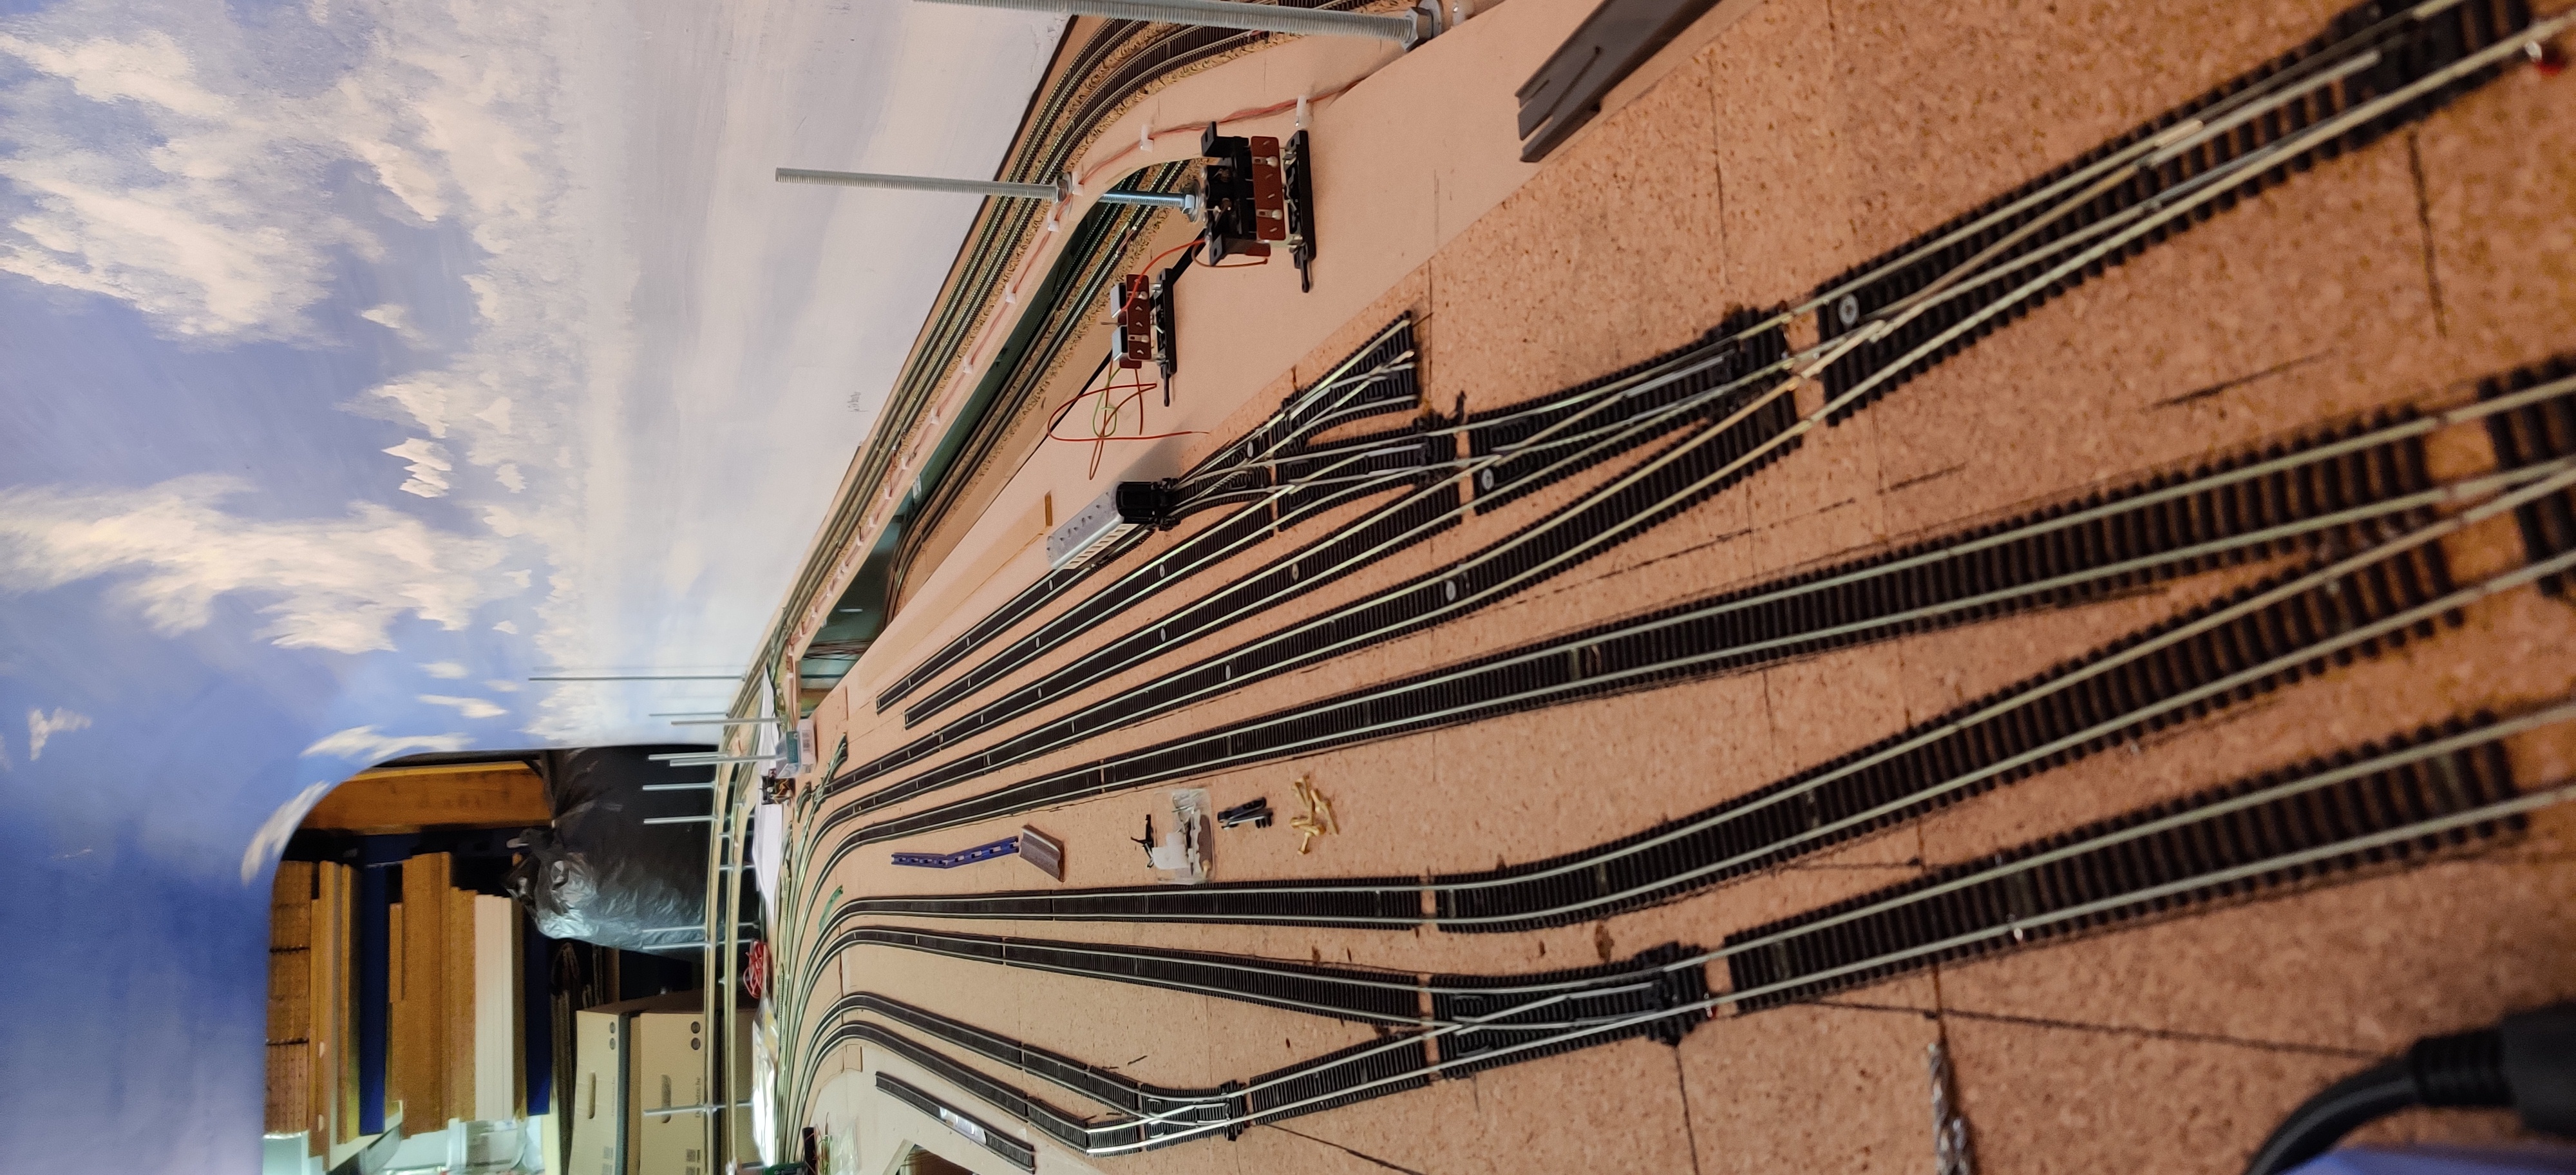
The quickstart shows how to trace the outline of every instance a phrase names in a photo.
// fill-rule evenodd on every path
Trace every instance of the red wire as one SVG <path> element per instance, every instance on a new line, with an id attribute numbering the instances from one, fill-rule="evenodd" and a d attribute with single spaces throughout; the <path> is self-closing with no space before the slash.
<path id="1" fill-rule="evenodd" d="M 1144 400 L 1145 394 L 1157 388 L 1158 384 L 1140 381 L 1124 384 L 1114 382 L 1098 389 L 1086 389 L 1070 399 L 1051 416 L 1047 431 L 1047 439 L 1068 443 L 1089 444 L 1094 448 L 1087 476 L 1096 477 L 1108 441 L 1150 441 L 1190 435 L 1202 435 L 1205 430 L 1185 430 L 1172 432 L 1129 435 L 1118 435 L 1096 432 L 1088 437 L 1064 437 L 1054 430 L 1077 405 L 1095 395 L 1106 397 L 1115 392 L 1125 391 L 1131 393 L 1117 401 L 1109 414 L 1112 425 L 1122 416 L 1129 402 L 1137 405 L 1140 429 L 1145 427 L 1146 411 Z"/>

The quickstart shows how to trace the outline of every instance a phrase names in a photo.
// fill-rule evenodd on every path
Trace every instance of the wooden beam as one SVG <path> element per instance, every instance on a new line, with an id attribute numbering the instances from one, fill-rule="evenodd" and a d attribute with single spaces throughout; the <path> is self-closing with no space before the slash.
<path id="1" fill-rule="evenodd" d="M 274 877 L 272 893 L 264 1128 L 268 1133 L 290 1134 L 311 1130 L 311 1080 L 309 1028 L 311 1017 L 311 892 L 315 883 L 313 862 L 281 862 Z"/>
<path id="2" fill-rule="evenodd" d="M 476 960 L 475 893 L 450 888 L 443 891 L 445 946 L 442 981 L 444 1012 L 441 1062 L 449 1116 L 463 1119 L 476 1118 L 475 1022 L 476 1018 Z"/>
<path id="3" fill-rule="evenodd" d="M 391 973 L 387 1098 L 401 1105 L 406 1135 L 443 1129 L 449 1119 L 446 972 L 450 858 L 443 853 L 412 857 L 402 865 L 403 902 L 399 904 L 400 960 Z"/>
<path id="4" fill-rule="evenodd" d="M 327 794 L 303 820 L 303 828 L 375 834 L 404 833 L 431 827 L 526 827 L 546 824 L 551 818 L 540 775 L 523 763 L 385 769 L 358 774 Z"/>

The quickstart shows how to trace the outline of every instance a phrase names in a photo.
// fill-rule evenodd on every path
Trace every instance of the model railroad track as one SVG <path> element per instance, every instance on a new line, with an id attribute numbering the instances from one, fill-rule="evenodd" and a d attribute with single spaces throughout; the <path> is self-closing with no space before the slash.
<path id="1" fill-rule="evenodd" d="M 916 725 L 1140 602 L 1305 517 L 1394 486 L 1413 491 L 1329 535 L 1282 556 L 1155 622 L 856 769 L 847 784 L 878 778 L 1057 698 L 1312 591 L 1453 527 L 1468 512 L 1445 475 L 1467 465 L 1479 487 L 1478 509 L 1492 509 L 1496 496 L 1543 486 L 1706 418 L 1724 401 L 1721 391 L 1776 369 L 1786 353 L 1779 329 L 1739 330 L 1749 311 L 1699 342 L 1559 393 L 1448 425 L 1428 416 L 1410 429 L 1287 454 L 1260 438 L 1240 444 L 1242 458 L 1179 481 L 1188 510 L 1223 501 L 1259 498 L 1267 509 L 1243 511 L 1199 537 L 1132 573 L 932 692 L 905 712 L 906 726 Z M 1462 434 L 1477 459 L 1461 463 L 1453 455 Z"/>
<path id="2" fill-rule="evenodd" d="M 2122 897 L 2194 876 L 2300 854 L 2318 845 L 2512 800 L 2517 794 L 2501 747 L 2488 743 L 2367 774 L 2342 773 L 2337 782 L 2265 801 L 2254 800 L 2301 776 L 2320 776 L 2385 755 L 2387 749 L 2373 744 L 2284 773 L 2256 777 L 2139 810 L 1729 937 L 1728 972 L 1733 989 L 1768 993 L 1737 1002 L 1746 1011 L 1809 999 L 1941 963 L 1968 959 L 2038 939 L 2077 935 L 2199 904 L 2322 881 L 2340 872 L 2399 862 L 2524 827 L 2519 814 L 2192 889 L 2152 902 L 2121 901 Z M 2399 741 L 2400 748 L 2462 733 L 2469 723 Z M 2010 940 L 1980 933 L 1999 926 L 2020 930 Z M 2002 874 L 2003 864 L 2028 867 Z"/>
<path id="3" fill-rule="evenodd" d="M 1358 418 L 1413 407 L 1419 398 L 1410 315 L 1399 318 L 1310 387 L 1293 394 L 1269 419 L 1185 477 L 1218 497 L 1286 480 L 1263 476 L 1264 462 L 1301 452 L 1315 433 Z M 883 712 L 1061 596 L 1147 538 L 1137 531 L 1090 560 L 1049 573 L 930 655 L 878 695 L 875 708 Z M 1242 536 L 1200 534 L 1120 577 L 1080 607 L 1114 612 L 1215 560 L 1209 551 L 1231 552 Z M 1229 521 L 1249 525 L 1254 520 L 1245 517 Z"/>
<path id="4" fill-rule="evenodd" d="M 2245 178 L 2278 179 L 2277 169 L 2314 158 L 2319 148 L 2342 136 L 2378 135 L 2396 120 L 2419 115 L 2433 103 L 2482 81 L 2506 60 L 2506 53 L 2567 26 L 2564 16 L 2521 34 L 2457 56 L 2409 81 L 2404 73 L 2370 92 L 2377 94 L 2301 131 L 2236 157 L 2153 198 L 2066 235 L 2047 254 L 2018 253 L 2009 267 L 1991 267 L 1982 277 L 1976 272 L 1993 258 L 2013 253 L 2031 226 L 2010 230 L 1998 241 L 1902 302 L 1882 306 L 1859 322 L 1845 322 L 1841 333 L 1801 361 L 1821 360 L 1825 369 L 1857 349 L 1896 336 L 1947 302 L 1958 288 L 1981 286 L 2005 276 L 2028 279 L 1975 311 L 1958 315 L 1912 349 L 1879 366 L 1906 377 L 1962 346 L 1958 339 L 1982 334 L 1997 314 L 2016 313 L 2135 252 L 2137 240 L 2151 243 L 2225 207 L 2252 184 Z M 2175 886 L 2224 885 L 2264 873 L 2295 869 L 2344 853 L 2382 851 L 2391 846 L 2492 823 L 2538 806 L 2567 799 L 2571 789 L 2563 788 L 2338 842 L 2301 854 L 2272 857 L 2234 870 L 2175 881 L 2134 900 L 2155 901 L 2178 892 Z M 2240 104 L 2222 118 L 2208 118 L 2190 134 L 2160 136 L 2153 149 L 2199 150 L 2209 138 L 2193 141 L 2193 135 L 2235 135 L 2242 125 L 2270 117 L 2290 102 L 2311 102 L 2310 91 L 2297 91 Z M 2390 619 L 2403 628 L 2438 616 L 2442 606 L 2564 574 L 2572 560 L 2562 554 Z M 1879 374 L 1875 371 L 1832 390 L 1824 417 L 1833 420 L 1865 403 L 1876 389 L 1866 385 Z M 1411 1073 L 1389 1076 L 1336 1096 L 1352 1101 L 1372 1088 L 1397 1088 L 1438 1072 L 1436 1063 Z M 2449 11 L 2449 7 L 2428 6 L 2394 19 L 2420 25 Z M 2088 916 L 2116 897 L 2097 900 L 2077 912 L 2039 915 L 2041 920 Z M 1840 310 L 1832 288 L 1800 309 Z M 2026 934 L 2033 926 L 2026 922 L 1969 934 Z M 1811 985 L 1831 980 L 1832 974 L 1807 974 L 1783 982 Z M 1712 998 L 1712 1003 L 1758 998 L 1767 993 L 1757 990 Z M 1893 961 L 1883 955 L 1842 966 L 1864 970 Z M 2336 62 L 2332 69 L 2370 70 L 2379 62 Z M 2504 20 L 2487 23 L 2517 28 L 2525 18 L 2507 10 Z M 2545 544 L 2526 521 L 2525 541 L 2537 551 Z M 1199 1130 L 1237 1129 L 1252 1118 L 1247 1114 L 1222 1127 L 1202 1125 Z M 2412 53 L 2418 64 L 2448 50 L 2437 43 L 2432 54 Z M 1589 1030 L 1577 1029 L 1553 1038 L 1573 1042 Z M 1092 1153 L 1112 1153 L 1135 1146 L 1087 1147 Z M 2564 483 L 2539 486 L 2564 498 Z M 2079 205 L 2101 194 L 2078 191 Z M 2481 32 L 2478 25 L 2463 23 L 2466 34 Z M 2031 223 L 2048 224 L 2053 215 Z M 1927 947 L 1906 948 L 1919 954 Z"/>
<path id="5" fill-rule="evenodd" d="M 1680 960 L 1708 957 L 1703 949 L 1668 943 L 1614 964 L 1539 973 L 1495 976 L 1403 973 L 1216 954 L 871 928 L 846 931 L 834 940 L 834 950 L 869 946 L 1196 994 L 1405 1031 L 1407 1036 L 1352 1048 L 1290 1068 L 1297 1076 L 1265 1091 L 1164 1091 L 1091 1072 L 1077 1062 L 868 993 L 842 999 L 839 1010 L 873 1012 L 990 1060 L 1040 1070 L 1048 1080 L 1098 1102 L 1132 1111 L 1166 1133 L 1178 1133 L 1247 1110 L 1304 1101 L 1296 1113 L 1338 1105 L 1353 1079 L 1375 1079 L 1437 1059 L 1449 1077 L 1637 1036 L 1675 1043 L 1709 1016 L 1705 967 Z M 1595 1029 L 1579 1042 L 1546 1040 L 1570 1029 Z"/>
<path id="6" fill-rule="evenodd" d="M 848 1039 L 884 1044 L 1064 1144 L 1094 1155 L 1137 1151 L 1419 1087 L 1431 1080 L 1639 1036 L 1674 1043 L 1721 1004 L 1748 1015 L 1946 961 L 1992 957 L 2247 900 L 2365 877 L 2479 849 L 2523 830 L 2526 813 L 2576 798 L 2576 783 L 2522 791 L 2500 744 L 2517 735 L 2576 719 L 2576 704 L 2564 701 L 2505 721 L 2483 714 L 2369 743 L 1932 871 L 1920 879 L 1733 934 L 1714 951 L 1669 944 L 1605 967 L 1503 976 L 1413 975 L 1205 953 L 865 928 L 842 932 L 837 946 L 876 945 L 1193 993 L 1404 1029 L 1400 1035 L 1206 1090 L 1147 1087 L 1067 1057 L 871 993 L 843 997 L 829 1019 L 867 1013 L 1120 1111 L 1102 1120 L 1078 1119 L 887 1027 L 847 1022 L 826 1036 L 813 1057 Z M 1705 970 L 1723 962 L 1731 988 L 1713 993 Z"/>
<path id="7" fill-rule="evenodd" d="M 817 1057 L 845 1043 L 861 1042 L 887 1049 L 1006 1116 L 1067 1147 L 1089 1155 L 1133 1152 L 1219 1134 L 1230 1138 L 1240 1134 L 1254 1119 L 1277 1120 L 1427 1086 L 1433 1078 L 1416 1072 L 1427 1060 L 1421 1041 L 1408 1039 L 1391 1048 L 1379 1043 L 1360 1045 L 1219 1087 L 1168 1089 L 1130 1080 L 1084 1062 L 869 993 L 856 993 L 832 1004 L 834 1026 L 817 1041 Z M 851 1016 L 876 1014 L 980 1059 L 1125 1112 L 1104 1118 L 1087 1118 L 1034 1096 L 903 1032 Z"/>
<path id="8" fill-rule="evenodd" d="M 1413 492 L 1222 587 L 1088 653 L 855 770 L 849 783 L 877 778 L 1059 698 L 1289 602 L 1452 528 L 1467 512 L 1446 474 L 1461 464 L 1453 459 L 1456 432 L 1492 447 L 1487 435 L 1508 426 L 1469 426 L 1354 442 L 1355 457 L 1394 458 L 1397 468 L 1412 471 Z M 1725 400 L 1715 391 L 1777 364 L 1779 331 L 1762 336 L 1770 345 L 1697 347 L 1554 397 L 1506 417 L 1553 417 L 1539 427 L 1519 429 L 1520 478 L 1560 477 L 1691 423 L 1700 423 Z M 905 713 L 908 726 L 996 680 L 1036 656 L 1040 640 L 1036 634 L 944 686 Z M 1106 608 L 1077 604 L 1080 624 L 1051 624 L 1040 630 L 1047 645 L 1057 644 L 1111 617 L 1132 599 Z M 1223 525 L 1247 532 L 1242 546 L 1267 531 L 1263 516 L 1239 517 Z M 1472 463 L 1486 485 L 1505 457 Z M 1359 488 L 1372 492 L 1392 482 L 1381 478 Z M 1335 506 L 1356 495 L 1330 497 Z"/>
<path id="9" fill-rule="evenodd" d="M 950 1106 L 925 1090 L 890 1074 L 879 1071 L 874 1077 L 874 1087 L 894 1099 L 936 1119 L 993 1153 L 999 1155 L 1021 1169 L 1034 1172 L 1037 1168 L 1035 1146 L 1007 1134 L 971 1114 Z"/>
<path id="10" fill-rule="evenodd" d="M 1786 449 L 1766 445 L 1791 423 L 1786 399 L 1773 399 L 1681 440 L 1565 511 L 1455 563 L 1194 663 L 1145 685 L 908 777 L 857 799 L 860 813 L 886 807 L 1050 752 L 1299 667 L 1411 634 L 1517 595 L 1751 475 Z M 946 741 L 981 732 L 993 719 L 971 713 L 831 784 L 844 789 L 931 755 Z M 1462 509 L 1454 507 L 1381 546 L 1411 544 Z M 1022 695 L 993 706 L 1024 706 Z M 1304 575 L 1293 563 L 1282 575 Z"/>
<path id="11" fill-rule="evenodd" d="M 2425 524 L 2427 507 L 2564 473 L 2557 462 L 2504 471 L 2495 478 L 2441 488 L 2427 485 L 2417 444 L 2424 434 L 2576 391 L 2573 379 L 2442 413 L 2237 456 L 2189 476 L 2147 479 L 2085 501 L 2061 503 L 2020 520 L 1691 602 L 1058 770 L 975 796 L 845 833 L 832 859 L 869 844 L 1130 787 L 1632 689 L 1652 687 L 2042 605 L 2076 602 L 2222 562 L 2298 549 L 2364 552 L 2289 580 L 2296 589 L 2264 588 L 2137 638 L 2019 689 L 2047 697 L 2118 669 L 2115 698 L 2152 698 L 2189 692 L 2204 674 L 2232 674 L 2254 652 L 2300 646 L 2311 633 L 2335 638 L 2449 590 L 2433 538 L 2468 523 L 2477 511 Z M 2209 654 L 2170 646 L 2220 641 L 2208 631 L 2226 625 L 2255 626 Z M 846 805 L 825 818 L 823 834 L 857 817 Z M 2197 668 L 2162 663 L 2191 656 Z"/>
<path id="12" fill-rule="evenodd" d="M 2491 442 L 2502 463 L 2522 468 L 2576 455 L 2576 396 L 2530 400 L 2528 392 L 2576 377 L 2576 358 L 2561 357 L 2480 383 L 2479 399 L 2491 403 L 2512 399 L 2528 401 L 2519 406 L 2487 417 Z M 2576 490 L 2533 501 L 2517 509 L 2516 518 L 2528 561 L 2539 562 L 2576 549 Z M 2567 598 L 2568 576 L 2556 575 L 2541 580 L 2541 590 L 2552 597 Z"/>
<path id="13" fill-rule="evenodd" d="M 2078 158 L 1825 284 L 1813 301 L 1821 335 L 1828 341 L 1919 308 L 1919 312 L 1845 353 L 1822 373 L 1827 396 L 1857 411 L 2017 317 L 2252 195 L 2421 119 L 2495 77 L 2533 17 L 2525 0 L 2443 0 L 2417 6 L 2374 0 L 2343 11 L 2308 43 L 2116 137 Z M 2195 194 L 2203 197 L 2183 219 L 2132 234 L 2120 230 L 2146 213 Z M 2039 290 L 2015 298 L 2012 278 L 2076 256 L 2082 262 L 2057 273 Z"/>
<path id="14" fill-rule="evenodd" d="M 2065 279 L 2136 243 L 2167 237 L 2274 166 L 2284 166 L 2329 141 L 2423 113 L 2437 101 L 2487 79 L 2515 50 L 2576 20 L 2566 16 L 2474 50 L 2456 52 L 2441 17 L 2460 5 L 2422 7 L 2342 38 L 2287 84 L 2259 71 L 2234 99 L 2176 123 L 2127 154 L 2113 153 L 2110 168 L 2079 171 L 2091 186 L 2062 180 L 2024 198 L 2031 216 L 1927 286 L 1787 364 L 1802 374 L 1825 371 L 1878 341 L 1897 336 L 1963 291 L 2002 287 L 2002 293 L 1881 369 L 1893 372 L 1965 337 L 2001 310 L 2062 288 Z M 1875 375 L 1830 395 L 1819 412 L 1788 424 L 1787 382 L 1738 406 L 1727 425 L 1685 438 L 1611 488 L 1635 492 L 1644 483 L 1668 483 L 1716 466 L 1688 489 L 1667 495 L 1596 493 L 1449 569 L 1422 576 L 1298 626 L 1176 671 L 1129 694 L 1090 706 L 861 797 L 861 810 L 872 810 L 977 777 L 1306 663 L 1405 635 L 1501 599 L 1642 531 L 1787 451 L 1805 431 L 1865 403 Z M 2094 215 L 2097 197 L 2122 182 L 2119 167 L 2160 166 L 2303 104 L 2373 68 L 2381 71 L 2369 92 L 2347 88 L 2354 101 L 2286 136 L 2238 151 L 2212 153 L 2210 165 L 2146 200 L 2067 233 L 2036 253 L 2011 252 L 2071 218 Z M 992 710 L 962 719 L 831 784 L 837 790 L 888 774 L 1002 719 Z M 1003 708 L 1020 714 L 1044 700 L 1022 695 Z"/>

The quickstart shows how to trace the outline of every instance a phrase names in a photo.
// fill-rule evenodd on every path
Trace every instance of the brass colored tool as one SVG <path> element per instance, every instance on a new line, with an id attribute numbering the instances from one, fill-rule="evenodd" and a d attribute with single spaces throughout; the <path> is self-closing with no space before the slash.
<path id="1" fill-rule="evenodd" d="M 1309 777 L 1301 777 L 1291 785 L 1300 802 L 1306 807 L 1306 813 L 1290 817 L 1289 824 L 1301 834 L 1299 851 L 1302 855 L 1310 852 L 1313 839 L 1317 836 L 1336 833 L 1338 829 L 1329 800 L 1310 785 Z"/>

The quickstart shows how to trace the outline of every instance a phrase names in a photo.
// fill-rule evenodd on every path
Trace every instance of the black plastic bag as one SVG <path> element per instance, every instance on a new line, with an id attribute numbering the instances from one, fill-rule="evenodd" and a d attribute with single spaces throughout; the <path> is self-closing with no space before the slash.
<path id="1" fill-rule="evenodd" d="M 709 778 L 711 767 L 673 768 L 648 758 L 654 753 L 706 750 L 702 747 L 632 746 L 573 750 L 549 754 L 548 790 L 553 826 L 526 830 L 518 840 L 524 855 L 510 873 L 507 887 L 545 935 L 628 950 L 695 958 L 704 943 L 709 822 L 645 825 L 646 818 L 708 815 L 713 790 L 700 788 L 646 791 L 647 784 L 695 783 Z"/>

